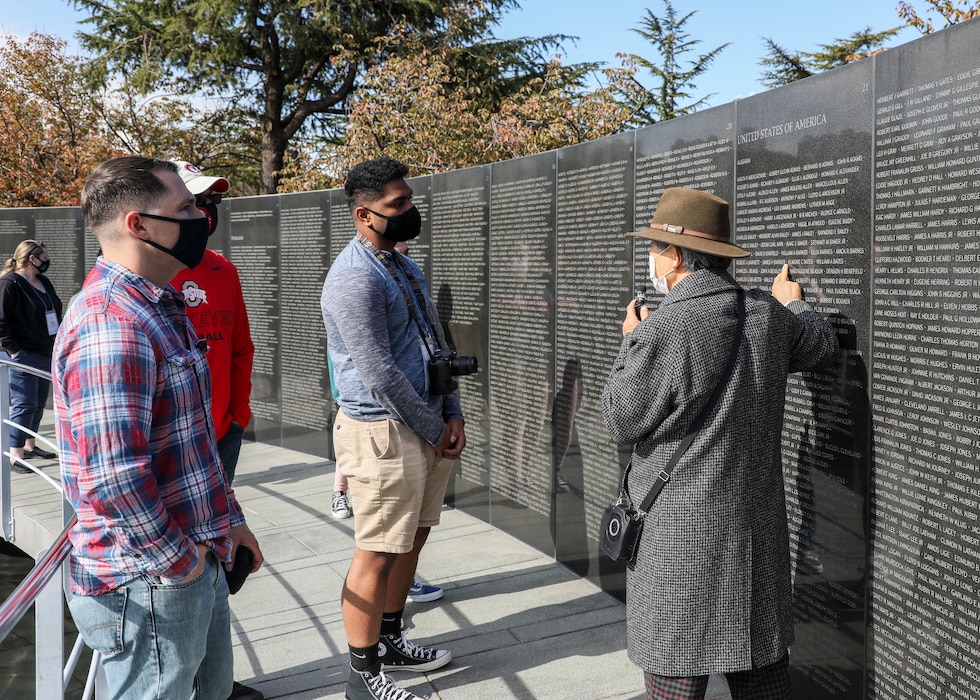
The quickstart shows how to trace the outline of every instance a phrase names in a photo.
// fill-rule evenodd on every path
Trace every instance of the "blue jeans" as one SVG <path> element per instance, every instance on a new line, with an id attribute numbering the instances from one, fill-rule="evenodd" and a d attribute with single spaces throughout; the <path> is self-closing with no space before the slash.
<path id="1" fill-rule="evenodd" d="M 96 596 L 74 596 L 69 604 L 73 619 L 87 645 L 102 654 L 102 662 L 112 698 L 130 700 L 226 700 L 231 693 L 233 664 L 227 584 L 224 572 L 214 555 L 209 552 L 203 574 L 193 580 L 167 586 L 154 576 L 142 576 L 108 593 Z"/>
<path id="2" fill-rule="evenodd" d="M 232 484 L 234 479 L 243 439 L 245 429 L 237 423 L 232 420 L 226 433 L 217 443 L 218 452 L 229 484 Z"/>
<path id="3" fill-rule="evenodd" d="M 50 387 L 50 381 L 10 368 L 9 375 L 10 399 L 10 420 L 37 433 L 41 421 L 47 400 Z M 14 361 L 21 364 L 50 372 L 52 358 L 22 349 Z M 29 436 L 18 428 L 9 426 L 10 445 L 21 449 Z"/>

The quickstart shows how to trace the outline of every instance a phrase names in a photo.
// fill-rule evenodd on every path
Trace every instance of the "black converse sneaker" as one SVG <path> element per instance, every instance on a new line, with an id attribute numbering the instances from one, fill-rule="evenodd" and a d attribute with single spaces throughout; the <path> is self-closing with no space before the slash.
<path id="1" fill-rule="evenodd" d="M 381 635 L 378 648 L 379 658 L 384 668 L 391 670 L 406 670 L 420 672 L 430 671 L 443 667 L 452 660 L 452 654 L 447 650 L 427 648 L 419 646 L 406 639 L 404 634 L 394 635 Z"/>
<path id="2" fill-rule="evenodd" d="M 380 661 L 364 671 L 358 671 L 351 668 L 345 696 L 345 700 L 424 700 L 421 697 L 399 687 L 386 677 L 381 668 Z"/>

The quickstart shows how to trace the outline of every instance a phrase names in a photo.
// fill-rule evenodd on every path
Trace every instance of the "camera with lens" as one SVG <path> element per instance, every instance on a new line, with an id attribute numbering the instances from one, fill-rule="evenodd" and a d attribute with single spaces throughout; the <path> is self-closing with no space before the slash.
<path id="1" fill-rule="evenodd" d="M 476 357 L 470 356 L 457 356 L 455 351 L 446 349 L 439 349 L 432 356 L 429 363 L 429 393 L 434 394 L 450 394 L 458 388 L 458 383 L 453 377 L 472 374 L 478 372 L 478 362 Z"/>

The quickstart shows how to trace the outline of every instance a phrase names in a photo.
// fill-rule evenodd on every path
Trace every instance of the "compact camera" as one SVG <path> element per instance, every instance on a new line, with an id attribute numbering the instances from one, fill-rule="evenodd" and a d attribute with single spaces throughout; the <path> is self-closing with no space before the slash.
<path id="1" fill-rule="evenodd" d="M 440 349 L 435 352 L 429 361 L 429 394 L 450 394 L 458 388 L 458 383 L 453 377 L 472 374 L 478 372 L 478 362 L 476 357 L 470 356 L 457 356 L 454 350 Z"/>
<path id="2" fill-rule="evenodd" d="M 643 520 L 633 506 L 620 500 L 608 507 L 602 519 L 600 537 L 600 547 L 605 554 L 614 561 L 623 561 L 631 564 L 635 559 L 638 545 L 643 526 Z"/>

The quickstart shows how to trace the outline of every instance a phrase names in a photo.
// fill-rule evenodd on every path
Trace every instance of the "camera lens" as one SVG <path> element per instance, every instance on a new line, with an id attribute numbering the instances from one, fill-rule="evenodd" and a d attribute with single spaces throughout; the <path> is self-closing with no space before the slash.
<path id="1" fill-rule="evenodd" d="M 478 370 L 478 361 L 476 357 L 470 356 L 459 356 L 450 360 L 452 374 L 457 376 L 462 375 L 475 374 Z"/>

